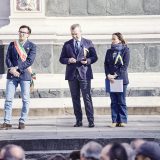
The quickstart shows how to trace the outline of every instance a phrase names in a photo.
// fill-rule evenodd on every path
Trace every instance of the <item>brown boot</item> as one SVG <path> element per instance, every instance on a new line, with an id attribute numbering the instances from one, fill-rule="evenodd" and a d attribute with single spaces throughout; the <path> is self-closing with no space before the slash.
<path id="1" fill-rule="evenodd" d="M 0 129 L 6 129 L 6 130 L 12 127 L 12 125 L 10 124 L 8 124 L 4 122 L 0 127 Z"/>

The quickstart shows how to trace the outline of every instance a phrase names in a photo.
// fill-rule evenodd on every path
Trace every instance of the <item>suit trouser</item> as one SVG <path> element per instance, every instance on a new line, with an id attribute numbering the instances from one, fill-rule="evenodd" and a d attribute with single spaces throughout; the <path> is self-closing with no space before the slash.
<path id="1" fill-rule="evenodd" d="M 83 117 L 82 118 L 82 113 L 80 97 L 80 90 L 81 90 L 84 102 L 86 114 L 87 118 L 89 122 L 94 122 L 94 115 L 93 115 L 94 113 L 92 101 L 91 94 L 91 80 L 80 80 L 77 78 L 76 78 L 72 81 L 68 81 L 69 85 L 72 98 L 73 105 L 74 111 L 74 113 L 76 117 L 76 121 L 82 121 Z"/>
<path id="2" fill-rule="evenodd" d="M 110 93 L 111 103 L 111 107 L 112 119 L 112 123 L 127 123 L 127 112 L 126 99 L 126 95 L 127 85 L 123 85 L 123 92 L 121 93 Z"/>

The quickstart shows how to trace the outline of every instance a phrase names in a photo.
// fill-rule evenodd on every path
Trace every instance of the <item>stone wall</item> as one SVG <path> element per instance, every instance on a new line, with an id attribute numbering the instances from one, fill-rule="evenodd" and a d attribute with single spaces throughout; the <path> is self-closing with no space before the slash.
<path id="1" fill-rule="evenodd" d="M 129 44 L 131 58 L 130 59 L 129 72 L 159 72 L 160 70 L 160 44 Z M 54 73 L 56 74 L 61 73 L 65 73 L 65 65 L 63 65 L 59 63 L 59 57 L 61 52 L 62 46 L 63 45 L 53 45 L 49 44 L 47 45 L 37 45 L 37 54 L 36 59 L 33 65 L 33 69 L 38 73 Z M 93 71 L 96 73 L 103 73 L 104 71 L 104 67 L 103 67 L 105 55 L 107 49 L 111 45 L 107 44 L 96 44 L 95 47 L 99 58 L 97 62 L 93 65 Z M 3 60 L 0 64 L 0 68 L 2 68 L 1 73 L 2 75 L 2 72 L 6 72 L 6 67 L 4 64 L 4 59 L 6 53 L 7 47 L 6 45 L 4 48 L 5 48 L 3 54 L 0 54 L 1 58 L 3 58 Z M 3 46 L 1 46 L 0 48 L 2 52 L 3 51 Z M 5 71 L 4 70 L 5 67 Z"/>
<path id="2" fill-rule="evenodd" d="M 160 15 L 160 0 L 134 0 L 134 3 L 133 0 L 46 0 L 45 8 L 46 7 L 45 15 L 50 17 L 61 16 L 110 16 L 125 15 L 123 16 L 130 15 Z M 8 18 L 10 15 L 10 0 L 0 0 L 0 18 Z"/>
<path id="3" fill-rule="evenodd" d="M 6 73 L 6 67 L 4 63 L 5 56 L 8 44 L 17 38 L 17 31 L 20 25 L 27 24 L 31 26 L 32 30 L 31 40 L 37 44 L 37 56 L 33 68 L 38 73 L 65 73 L 65 65 L 59 64 L 59 57 L 61 52 L 62 44 L 70 38 L 69 28 L 72 23 L 80 23 L 82 27 L 84 37 L 91 39 L 95 45 L 99 59 L 98 62 L 93 65 L 94 72 L 99 73 L 104 73 L 104 68 L 103 68 L 105 53 L 110 43 L 111 34 L 118 31 L 127 37 L 129 43 L 129 47 L 131 51 L 131 58 L 129 68 L 129 72 L 160 72 L 160 5 L 160 0 L 133 0 L 109 0 L 45 0 L 45 8 L 43 14 L 37 12 L 37 16 L 31 16 L 33 12 L 23 12 L 29 16 L 24 18 L 24 15 L 20 12 L 17 16 L 17 11 L 13 14 L 15 6 L 12 6 L 10 2 L 14 1 L 6 0 L 4 1 L 0 0 L 1 4 L 0 9 L 0 39 L 2 42 L 0 46 L 0 74 Z M 3 20 L 8 17 L 10 24 L 6 25 L 7 20 Z"/>
<path id="4" fill-rule="evenodd" d="M 9 24 L 10 9 L 10 0 L 0 0 L 0 27 L 5 25 Z"/>
<path id="5" fill-rule="evenodd" d="M 160 15 L 160 0 L 111 0 L 46 0 L 46 16 L 52 17 L 57 16 L 110 16 L 125 15 L 123 16 L 130 15 Z"/>

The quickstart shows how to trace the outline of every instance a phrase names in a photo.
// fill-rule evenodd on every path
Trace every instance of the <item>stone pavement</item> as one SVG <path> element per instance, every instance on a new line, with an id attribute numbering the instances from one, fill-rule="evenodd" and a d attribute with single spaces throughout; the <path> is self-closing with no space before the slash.
<path id="1" fill-rule="evenodd" d="M 109 127 L 111 123 L 111 119 L 110 115 L 105 115 L 95 116 L 95 127 L 93 128 L 88 128 L 88 123 L 85 115 L 84 114 L 83 127 L 73 127 L 75 120 L 74 116 L 59 116 L 36 117 L 29 117 L 27 122 L 26 125 L 26 129 L 22 130 L 17 129 L 18 121 L 18 117 L 14 117 L 12 121 L 12 125 L 13 125 L 12 129 L 5 130 L 1 130 L 0 139 L 1 140 L 13 140 L 44 139 L 44 138 L 49 139 L 59 139 L 64 138 L 62 139 L 83 138 L 106 138 L 104 137 L 113 138 L 156 138 L 160 139 L 160 116 L 158 115 L 129 115 L 128 118 L 128 123 L 127 127 L 121 127 L 111 128 Z M 2 117 L 0 120 L 2 121 Z M 111 133 L 116 133 L 114 134 Z"/>
<path id="2" fill-rule="evenodd" d="M 156 141 L 160 143 L 160 115 L 129 115 L 128 120 L 128 126 L 123 128 L 119 127 L 114 128 L 110 128 L 111 119 L 109 115 L 103 116 L 95 116 L 95 122 L 96 128 L 88 128 L 88 123 L 84 115 L 83 127 L 75 128 L 73 126 L 75 119 L 73 116 L 68 116 L 40 117 L 42 118 L 36 117 L 29 117 L 26 128 L 25 130 L 17 130 L 18 118 L 14 116 L 13 123 L 13 128 L 8 130 L 0 130 L 1 134 L 0 135 L 0 149 L 4 145 L 10 143 L 21 145 L 26 151 L 28 157 L 36 157 L 42 155 L 46 155 L 56 153 L 68 153 L 74 150 L 80 149 L 84 143 L 88 141 L 93 140 L 97 141 L 103 145 L 112 142 L 129 142 L 136 138 L 144 138 L 144 139 Z"/>

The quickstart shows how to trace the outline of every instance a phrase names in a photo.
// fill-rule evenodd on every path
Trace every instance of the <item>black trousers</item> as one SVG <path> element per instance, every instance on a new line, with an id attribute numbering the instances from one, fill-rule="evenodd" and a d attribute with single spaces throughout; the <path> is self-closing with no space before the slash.
<path id="1" fill-rule="evenodd" d="M 82 94 L 85 107 L 86 115 L 89 123 L 90 122 L 94 122 L 94 113 L 92 100 L 91 95 L 91 80 L 81 80 L 77 75 L 76 78 L 72 81 L 68 81 L 71 94 L 72 98 L 73 105 L 75 117 L 76 117 L 76 121 L 82 121 L 83 117 L 82 113 L 80 97 L 80 90 Z"/>

